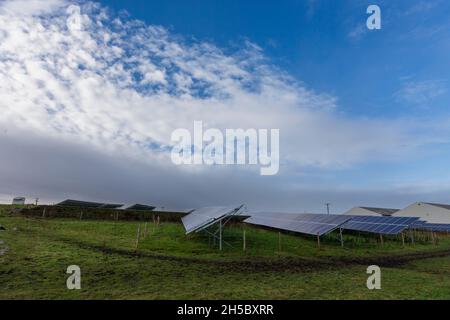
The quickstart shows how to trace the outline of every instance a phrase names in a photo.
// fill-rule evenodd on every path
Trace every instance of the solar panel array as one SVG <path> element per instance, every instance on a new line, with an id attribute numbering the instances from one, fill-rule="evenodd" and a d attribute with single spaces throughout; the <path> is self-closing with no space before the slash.
<path id="1" fill-rule="evenodd" d="M 424 223 L 422 224 L 416 224 L 415 223 L 414 228 L 421 230 L 424 230 L 436 232 L 450 232 L 450 224 L 442 224 L 428 223 Z"/>
<path id="2" fill-rule="evenodd" d="M 119 208 L 123 206 L 123 204 L 114 204 L 104 203 L 99 206 L 99 208 L 114 209 L 115 209 Z"/>
<path id="3" fill-rule="evenodd" d="M 185 228 L 187 234 L 188 234 L 194 231 L 199 231 L 229 216 L 233 215 L 238 214 L 240 210 L 243 206 L 242 205 L 238 207 L 205 207 L 196 209 L 186 216 L 182 217 L 182 222 Z"/>
<path id="4" fill-rule="evenodd" d="M 285 213 L 263 212 L 255 213 L 250 215 L 252 216 L 243 221 L 250 224 L 269 227 L 283 230 L 296 232 L 305 234 L 322 236 L 338 228 L 352 218 L 350 216 L 318 214 L 293 214 Z"/>
<path id="5" fill-rule="evenodd" d="M 132 210 L 147 211 L 151 211 L 157 207 L 153 206 L 152 206 L 140 204 L 135 204 L 126 208 L 126 210 Z"/>
<path id="6" fill-rule="evenodd" d="M 343 225 L 343 229 L 350 230 L 382 234 L 393 235 L 400 233 L 411 226 L 420 219 L 417 217 L 396 217 L 382 216 L 378 217 L 368 216 L 350 216 L 351 220 L 347 222 Z"/>
<path id="7" fill-rule="evenodd" d="M 117 204 L 101 203 L 84 201 L 68 199 L 66 200 L 61 202 L 56 205 L 61 206 L 70 207 L 91 208 L 100 208 L 115 209 L 123 206 L 123 204 Z"/>

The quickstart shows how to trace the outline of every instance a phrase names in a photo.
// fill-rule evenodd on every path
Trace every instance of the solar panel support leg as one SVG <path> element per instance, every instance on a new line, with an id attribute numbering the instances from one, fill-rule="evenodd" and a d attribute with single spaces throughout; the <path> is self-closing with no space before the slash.
<path id="1" fill-rule="evenodd" d="M 412 230 L 411 229 L 409 230 L 411 243 L 414 245 L 414 236 Z"/>
<path id="2" fill-rule="evenodd" d="M 219 223 L 219 249 L 221 252 L 222 248 L 222 220 L 220 220 Z"/>
<path id="3" fill-rule="evenodd" d="M 341 227 L 340 230 L 340 237 L 341 247 L 344 247 L 343 235 L 343 231 Z"/>
<path id="4" fill-rule="evenodd" d="M 384 247 L 383 235 L 381 233 L 380 235 L 380 242 L 382 247 Z"/>
<path id="5" fill-rule="evenodd" d="M 227 219 L 221 220 L 217 222 L 218 224 L 218 228 L 213 231 L 214 230 L 212 230 L 208 230 L 208 227 L 211 229 L 212 224 L 210 226 L 203 228 L 197 231 L 197 232 L 201 231 L 207 233 L 211 238 L 212 236 L 213 247 L 215 247 L 216 243 L 216 239 L 219 243 L 219 249 L 222 250 L 224 244 L 232 248 L 234 247 L 229 243 L 228 242 L 223 240 L 223 228 L 226 224 L 227 222 L 231 220 L 232 216 Z"/>
<path id="6" fill-rule="evenodd" d="M 318 233 L 317 235 L 317 240 L 319 250 L 321 246 L 320 243 L 320 237 Z"/>
<path id="7" fill-rule="evenodd" d="M 402 244 L 404 248 L 405 244 L 404 234 L 405 233 L 401 232 Z"/>

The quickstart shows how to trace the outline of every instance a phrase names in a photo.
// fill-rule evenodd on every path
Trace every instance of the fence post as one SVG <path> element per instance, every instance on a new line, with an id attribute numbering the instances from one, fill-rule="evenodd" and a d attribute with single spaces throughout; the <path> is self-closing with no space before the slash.
<path id="1" fill-rule="evenodd" d="M 137 251 L 139 241 L 140 233 L 140 225 L 139 223 L 137 230 L 136 240 L 135 244 L 135 248 Z"/>
<path id="2" fill-rule="evenodd" d="M 281 232 L 278 232 L 278 252 L 281 252 Z"/>

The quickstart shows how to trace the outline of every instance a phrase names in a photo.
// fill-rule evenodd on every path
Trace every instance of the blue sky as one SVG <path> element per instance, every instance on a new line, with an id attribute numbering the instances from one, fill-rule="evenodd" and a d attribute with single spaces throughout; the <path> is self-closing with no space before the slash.
<path id="1" fill-rule="evenodd" d="M 447 169 L 450 156 L 450 60 L 448 56 L 450 49 L 450 3 L 444 0 L 416 1 L 206 1 L 32 0 L 0 1 L 0 107 L 2 111 L 0 142 L 6 156 L 0 160 L 0 176 L 5 186 L 0 188 L 0 200 L 16 195 L 38 196 L 49 202 L 71 197 L 91 200 L 121 202 L 144 202 L 171 207 L 230 204 L 238 199 L 250 206 L 297 211 L 323 211 L 325 202 L 332 202 L 334 211 L 342 211 L 354 205 L 368 205 L 402 207 L 414 201 L 450 202 L 450 174 Z M 166 157 L 171 145 L 169 138 L 173 129 L 191 126 L 194 120 L 202 120 L 218 128 L 241 127 L 280 128 L 282 165 L 277 176 L 263 178 L 244 168 L 175 168 Z M 381 9 L 382 30 L 366 29 L 367 6 L 376 3 Z M 79 30 L 68 26 L 71 18 L 82 22 Z M 31 149 L 36 156 L 32 159 L 27 156 Z"/>
<path id="2" fill-rule="evenodd" d="M 107 0 L 101 2 L 118 11 L 125 10 L 133 17 L 169 28 L 176 34 L 212 42 L 225 49 L 234 43 L 247 39 L 261 46 L 274 63 L 304 82 L 309 88 L 334 94 L 338 97 L 340 110 L 349 114 L 382 117 L 389 117 L 407 113 L 425 116 L 430 112 L 448 114 L 450 93 L 446 90 L 431 99 L 422 98 L 420 93 L 408 99 L 401 99 L 402 90 L 409 84 L 422 83 L 436 91 L 442 88 L 447 88 L 450 77 L 450 60 L 448 54 L 450 47 L 450 22 L 448 15 L 450 4 L 446 1 L 327 1 L 321 0 L 295 1 L 140 1 Z M 382 12 L 382 29 L 370 31 L 364 27 L 367 18 L 366 9 L 369 4 L 378 4 Z"/>

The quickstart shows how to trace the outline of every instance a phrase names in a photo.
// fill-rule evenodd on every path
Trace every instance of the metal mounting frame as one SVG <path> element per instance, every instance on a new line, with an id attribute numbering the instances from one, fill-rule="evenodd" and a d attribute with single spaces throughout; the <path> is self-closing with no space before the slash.
<path id="1" fill-rule="evenodd" d="M 213 245 L 215 245 L 215 240 L 218 240 L 219 244 L 219 249 L 221 252 L 223 248 L 223 244 L 225 244 L 232 248 L 234 247 L 229 243 L 224 240 L 223 239 L 223 227 L 235 216 L 237 216 L 237 214 L 241 209 L 243 206 L 242 204 L 240 207 L 236 208 L 236 210 L 233 214 L 227 215 L 211 222 L 211 223 L 195 231 L 196 233 L 200 232 L 204 232 L 208 234 L 211 240 L 211 236 L 213 240 Z M 207 229 L 213 226 L 218 223 L 218 228 L 213 231 Z M 209 243 L 211 242 L 209 239 Z"/>

